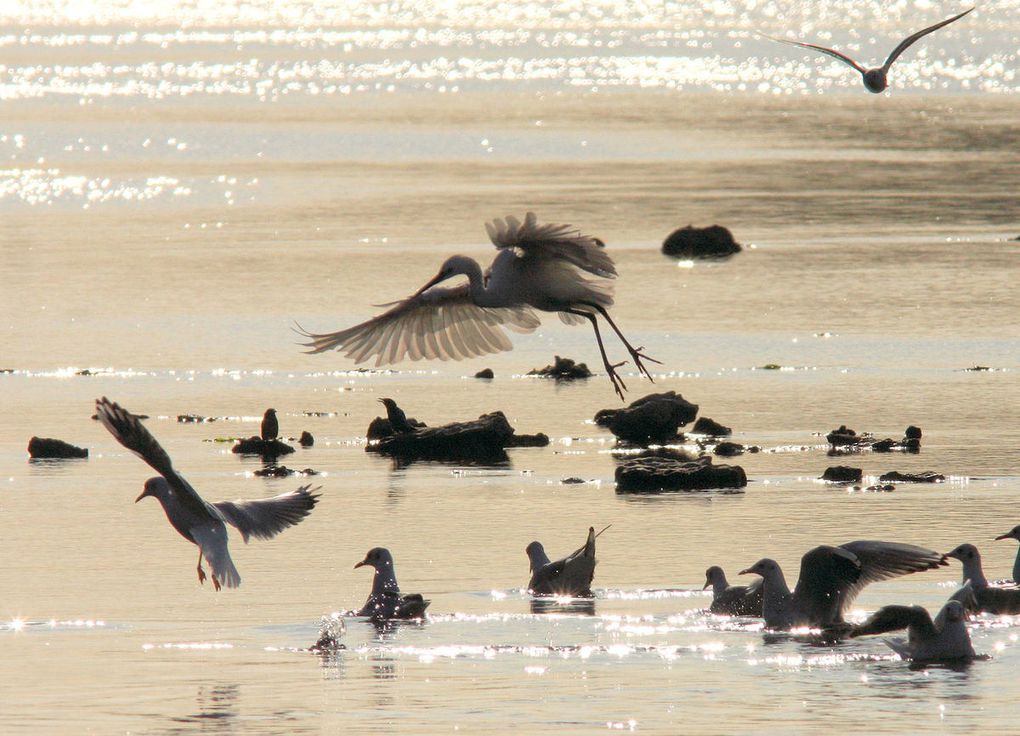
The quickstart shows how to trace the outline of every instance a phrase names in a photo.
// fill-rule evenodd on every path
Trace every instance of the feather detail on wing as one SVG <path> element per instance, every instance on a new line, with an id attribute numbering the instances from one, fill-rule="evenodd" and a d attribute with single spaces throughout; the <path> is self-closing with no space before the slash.
<path id="1" fill-rule="evenodd" d="M 382 314 L 355 326 L 338 332 L 317 334 L 297 328 L 298 332 L 312 341 L 303 344 L 311 349 L 307 352 L 318 353 L 333 349 L 339 350 L 356 363 L 362 363 L 374 357 L 376 366 L 395 363 L 406 359 L 415 360 L 428 359 L 457 360 L 510 350 L 512 345 L 503 328 L 508 328 L 517 332 L 531 332 L 541 324 L 531 309 L 525 306 L 491 308 L 477 306 L 471 301 L 468 285 L 451 288 L 434 288 L 403 300 Z"/>
<path id="2" fill-rule="evenodd" d="M 222 515 L 225 520 L 240 531 L 246 544 L 251 536 L 261 539 L 270 539 L 285 529 L 300 522 L 312 511 L 319 498 L 314 492 L 321 489 L 305 485 L 294 491 L 266 499 L 227 501 L 212 504 Z"/>
<path id="3" fill-rule="evenodd" d="M 190 530 L 196 544 L 200 547 L 202 554 L 212 569 L 212 573 L 220 584 L 229 588 L 237 588 L 240 584 L 241 578 L 230 556 L 227 544 L 227 535 L 225 526 L 217 520 L 192 526 Z"/>
<path id="4" fill-rule="evenodd" d="M 169 456 L 159 443 L 145 427 L 139 418 L 108 398 L 104 397 L 96 401 L 96 416 L 118 442 L 138 456 L 157 472 L 164 477 L 177 494 L 180 501 L 194 513 L 204 517 L 209 513 L 206 503 L 184 478 L 177 473 Z"/>
<path id="5" fill-rule="evenodd" d="M 510 248 L 517 249 L 524 258 L 565 260 L 577 267 L 594 275 L 609 278 L 615 277 L 617 273 L 614 263 L 597 239 L 582 234 L 568 224 L 538 224 L 534 212 L 528 212 L 522 224 L 514 215 L 486 223 L 486 229 L 491 241 L 499 249 Z"/>
<path id="6" fill-rule="evenodd" d="M 840 52 L 830 48 L 814 44 L 769 36 L 765 34 L 759 34 L 774 41 L 817 51 L 836 59 L 850 66 L 862 74 L 866 73 L 867 70 L 854 60 L 848 56 Z"/>
<path id="7" fill-rule="evenodd" d="M 883 65 L 883 68 L 886 72 L 899 56 L 911 45 L 922 37 L 951 23 L 961 18 L 976 9 L 972 7 L 964 12 L 921 30 L 911 35 L 902 41 L 890 54 Z"/>

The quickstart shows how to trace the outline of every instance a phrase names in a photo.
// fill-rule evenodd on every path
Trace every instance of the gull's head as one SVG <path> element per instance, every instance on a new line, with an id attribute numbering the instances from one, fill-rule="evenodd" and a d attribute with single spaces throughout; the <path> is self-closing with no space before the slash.
<path id="1" fill-rule="evenodd" d="M 977 549 L 973 544 L 965 543 L 960 545 L 951 551 L 946 553 L 946 557 L 954 558 L 964 563 L 975 561 L 980 562 L 980 554 Z"/>
<path id="2" fill-rule="evenodd" d="M 866 71 L 863 76 L 864 85 L 869 92 L 876 93 L 881 93 L 888 87 L 887 74 L 885 70 L 881 68 L 874 68 Z"/>
<path id="3" fill-rule="evenodd" d="M 703 590 L 715 585 L 717 581 L 725 581 L 725 574 L 722 568 L 718 566 L 712 566 L 706 569 L 706 581 L 703 587 Z"/>
<path id="4" fill-rule="evenodd" d="M 362 561 L 353 566 L 356 569 L 363 566 L 370 566 L 378 570 L 393 566 L 393 559 L 389 550 L 381 547 L 370 549 Z"/>
<path id="5" fill-rule="evenodd" d="M 777 562 L 768 558 L 763 558 L 747 569 L 740 571 L 740 575 L 747 574 L 754 574 L 765 577 L 778 573 L 780 569 Z"/>
<path id="6" fill-rule="evenodd" d="M 276 410 L 274 408 L 270 408 L 265 411 L 264 416 L 268 417 L 277 415 L 276 414 Z"/>
<path id="7" fill-rule="evenodd" d="M 534 571 L 536 566 L 536 560 L 542 560 L 546 558 L 544 547 L 539 541 L 533 541 L 527 546 L 525 550 L 531 564 L 531 571 Z"/>
<path id="8" fill-rule="evenodd" d="M 161 501 L 172 494 L 172 490 L 166 480 L 162 477 L 152 477 L 145 482 L 142 493 L 136 499 L 136 503 L 146 497 L 155 497 Z"/>
<path id="9" fill-rule="evenodd" d="M 966 610 L 962 602 L 955 600 L 951 600 L 944 606 L 943 611 L 946 621 L 951 622 L 959 622 L 965 620 L 966 616 Z"/>
<path id="10" fill-rule="evenodd" d="M 1013 539 L 1020 541 L 1020 525 L 1016 526 L 1008 532 L 1004 534 L 997 536 L 994 540 Z"/>
<path id="11" fill-rule="evenodd" d="M 390 398 L 380 398 L 376 400 L 381 403 L 388 409 L 392 409 L 396 408 L 396 404 L 394 400 Z"/>

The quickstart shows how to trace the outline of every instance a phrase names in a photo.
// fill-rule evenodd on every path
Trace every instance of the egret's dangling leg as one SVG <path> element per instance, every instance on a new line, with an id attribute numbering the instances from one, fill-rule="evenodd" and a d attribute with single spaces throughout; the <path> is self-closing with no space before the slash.
<path id="1" fill-rule="evenodd" d="M 663 363 L 641 352 L 643 347 L 634 348 L 629 342 L 615 323 L 610 316 L 607 310 L 601 305 L 594 303 L 585 302 L 585 305 L 597 310 L 607 321 L 623 343 L 633 359 L 638 370 L 654 384 L 654 380 L 643 364 L 642 359 L 661 365 Z"/>
<path id="2" fill-rule="evenodd" d="M 206 574 L 203 568 L 202 563 L 202 559 L 203 557 L 201 548 L 200 547 L 197 567 L 198 577 L 200 584 L 203 584 L 206 578 Z"/>
<path id="3" fill-rule="evenodd" d="M 626 361 L 615 364 L 610 363 L 605 350 L 595 315 L 587 311 L 572 309 L 566 309 L 565 312 L 588 319 L 592 324 L 605 368 L 616 392 L 620 399 L 624 400 L 624 392 L 627 388 L 624 382 L 616 372 L 616 368 L 625 364 Z"/>

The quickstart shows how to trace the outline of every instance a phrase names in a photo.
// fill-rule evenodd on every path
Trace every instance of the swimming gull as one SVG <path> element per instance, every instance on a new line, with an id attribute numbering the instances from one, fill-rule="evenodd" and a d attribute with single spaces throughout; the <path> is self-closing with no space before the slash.
<path id="1" fill-rule="evenodd" d="M 995 537 L 995 540 L 1012 539 L 1020 541 L 1020 524 L 1006 533 Z M 1020 548 L 1018 548 L 1018 552 L 1013 565 L 1012 574 L 1012 581 L 1016 583 L 1020 583 Z"/>
<path id="2" fill-rule="evenodd" d="M 534 595 L 547 595 L 588 597 L 592 596 L 591 586 L 597 561 L 595 557 L 595 543 L 596 535 L 593 527 L 589 527 L 588 535 L 584 545 L 567 557 L 551 562 L 541 542 L 533 541 L 527 546 L 526 550 L 530 563 L 531 578 L 527 589 Z"/>
<path id="3" fill-rule="evenodd" d="M 973 7 L 957 15 L 928 27 L 909 36 L 900 43 L 889 55 L 882 67 L 866 69 L 847 55 L 833 49 L 819 45 L 762 35 L 772 40 L 818 51 L 843 62 L 862 74 L 864 85 L 869 92 L 880 93 L 888 87 L 887 75 L 891 66 L 906 49 L 921 38 L 961 18 L 974 10 Z"/>
<path id="4" fill-rule="evenodd" d="M 706 581 L 703 589 L 712 587 L 713 593 L 713 600 L 709 609 L 711 613 L 728 615 L 761 617 L 763 601 L 763 579 L 756 580 L 749 586 L 730 585 L 722 568 L 718 566 L 711 566 L 706 571 Z"/>
<path id="5" fill-rule="evenodd" d="M 960 545 L 945 556 L 961 561 L 963 568 L 962 576 L 965 582 L 969 580 L 973 588 L 978 610 L 999 615 L 1003 614 L 1012 615 L 1020 613 L 1020 587 L 997 587 L 990 584 L 983 572 L 980 553 L 973 544 L 966 543 Z"/>
<path id="6" fill-rule="evenodd" d="M 171 525 L 185 538 L 199 547 L 200 551 L 197 567 L 199 582 L 203 584 L 206 575 L 201 563 L 203 556 L 211 567 L 213 585 L 217 591 L 223 586 L 230 588 L 239 587 L 241 580 L 229 553 L 226 527 L 228 523 L 240 531 L 245 542 L 252 536 L 262 539 L 269 539 L 305 518 L 315 506 L 319 497 L 314 492 L 320 490 L 306 485 L 288 493 L 267 499 L 227 501 L 212 503 L 206 502 L 174 468 L 168 454 L 142 424 L 138 418 L 104 396 L 96 402 L 97 417 L 118 442 L 141 458 L 162 476 L 148 479 L 135 503 L 148 496 L 155 497 L 161 504 Z"/>
<path id="7" fill-rule="evenodd" d="M 926 609 L 920 606 L 889 605 L 881 608 L 850 632 L 850 637 L 878 634 L 907 629 L 908 639 L 888 638 L 883 641 L 902 658 L 920 662 L 972 659 L 976 656 L 966 624 L 966 603 L 961 601 L 959 597 L 974 596 L 970 586 L 963 586 L 942 608 L 934 620 Z"/>
<path id="8" fill-rule="evenodd" d="M 883 541 L 859 540 L 837 546 L 818 546 L 802 556 L 799 578 L 793 592 L 789 589 L 779 565 L 773 559 L 764 558 L 739 574 L 760 574 L 764 583 L 763 616 L 768 628 L 778 630 L 805 627 L 825 629 L 842 625 L 844 614 L 858 594 L 867 584 L 947 565 L 943 555 L 915 545 Z"/>
<path id="9" fill-rule="evenodd" d="M 265 441 L 275 440 L 279 434 L 279 426 L 275 408 L 270 408 L 265 411 L 261 424 L 260 431 L 261 439 Z"/>
<path id="10" fill-rule="evenodd" d="M 387 548 L 377 547 L 370 550 L 362 561 L 357 563 L 354 567 L 370 566 L 374 568 L 374 573 L 372 590 L 365 604 L 356 615 L 369 617 L 376 621 L 385 621 L 393 619 L 422 619 L 430 602 L 420 594 L 401 595 L 395 574 L 394 561 L 391 553 Z"/>

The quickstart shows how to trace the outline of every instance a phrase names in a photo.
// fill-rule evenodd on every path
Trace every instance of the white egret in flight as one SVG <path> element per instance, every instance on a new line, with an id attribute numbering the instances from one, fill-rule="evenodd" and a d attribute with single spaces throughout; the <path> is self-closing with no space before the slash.
<path id="1" fill-rule="evenodd" d="M 626 386 L 615 369 L 624 363 L 610 363 L 600 333 L 597 315 L 601 315 L 620 338 L 641 374 L 652 380 L 642 360 L 660 363 L 629 343 L 606 310 L 613 302 L 611 279 L 617 276 L 615 265 L 599 241 L 563 224 L 538 224 L 535 214 L 528 212 L 523 223 L 511 216 L 485 224 L 490 238 L 499 252 L 485 273 L 477 261 L 461 254 L 449 257 L 431 280 L 409 297 L 388 305 L 389 310 L 363 323 L 332 333 L 310 333 L 298 326 L 297 330 L 312 341 L 303 344 L 314 354 L 337 348 L 358 364 L 375 357 L 375 366 L 419 359 L 458 360 L 513 349 L 503 327 L 525 334 L 541 324 L 533 309 L 557 313 L 566 324 L 591 322 L 606 371 L 621 400 Z M 467 276 L 468 283 L 450 287 L 437 287 L 441 282 L 459 275 Z"/>

